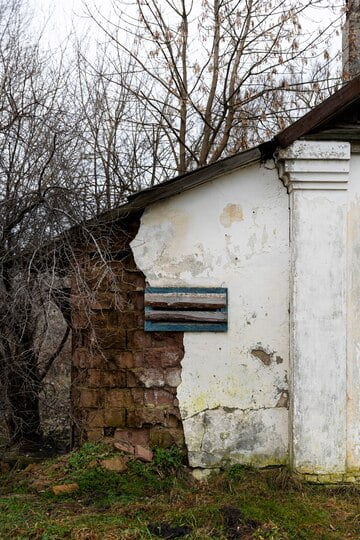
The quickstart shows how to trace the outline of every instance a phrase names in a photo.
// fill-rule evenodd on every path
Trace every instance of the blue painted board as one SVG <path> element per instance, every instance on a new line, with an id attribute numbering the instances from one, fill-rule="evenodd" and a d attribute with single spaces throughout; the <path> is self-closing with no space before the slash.
<path id="1" fill-rule="evenodd" d="M 145 313 L 158 312 L 166 312 L 166 317 L 169 317 L 169 320 L 158 321 L 150 320 L 145 320 L 144 327 L 145 331 L 163 331 L 200 332 L 226 332 L 228 328 L 227 320 L 223 322 L 200 322 L 188 321 L 180 322 L 175 320 L 171 320 L 171 312 L 181 311 L 186 313 L 186 308 L 182 307 L 172 307 L 168 305 L 164 307 L 145 306 Z M 212 309 L 207 305 L 202 308 L 200 300 L 196 311 L 201 319 L 201 312 L 221 312 L 227 314 L 228 311 L 227 306 L 227 288 L 191 287 L 147 287 L 145 290 L 145 295 L 160 294 L 172 295 L 176 300 L 176 295 L 179 294 L 179 298 L 183 298 L 183 294 L 187 294 L 192 297 L 200 296 L 206 294 L 211 298 L 211 294 L 218 295 L 220 294 L 225 296 L 225 304 L 221 308 L 217 307 Z M 194 307 L 189 306 L 187 311 L 194 313 Z"/>

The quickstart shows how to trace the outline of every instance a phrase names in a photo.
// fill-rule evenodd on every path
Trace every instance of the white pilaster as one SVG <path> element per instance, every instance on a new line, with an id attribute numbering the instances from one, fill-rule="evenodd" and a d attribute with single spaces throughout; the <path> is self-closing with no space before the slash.
<path id="1" fill-rule="evenodd" d="M 291 230 L 291 288 L 290 292 L 291 350 L 291 408 L 290 417 L 292 466 L 297 472 L 313 474 L 328 474 L 345 472 L 346 460 L 346 253 L 346 195 L 350 158 L 350 145 L 346 143 L 320 141 L 298 141 L 278 153 L 280 175 L 290 194 Z"/>

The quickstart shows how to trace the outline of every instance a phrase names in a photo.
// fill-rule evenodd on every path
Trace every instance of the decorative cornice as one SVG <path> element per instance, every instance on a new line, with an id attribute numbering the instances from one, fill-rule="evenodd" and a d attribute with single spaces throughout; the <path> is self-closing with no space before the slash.
<path id="1" fill-rule="evenodd" d="M 295 141 L 293 144 L 285 149 L 280 149 L 277 154 L 276 159 L 280 177 L 287 188 L 289 193 L 294 190 L 346 190 L 350 165 L 350 154 L 351 148 L 350 143 L 346 142 L 326 141 Z"/>

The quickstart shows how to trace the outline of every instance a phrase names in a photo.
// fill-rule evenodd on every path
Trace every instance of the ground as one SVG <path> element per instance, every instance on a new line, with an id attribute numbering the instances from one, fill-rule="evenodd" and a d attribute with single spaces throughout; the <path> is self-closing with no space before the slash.
<path id="1" fill-rule="evenodd" d="M 18 464 L 11 469 L 2 463 L 0 477 L 0 539 L 35 540 L 73 539 L 78 540 L 130 540 L 160 538 L 209 539 L 215 540 L 238 539 L 278 540 L 293 539 L 339 540 L 360 538 L 360 486 L 326 486 L 304 485 L 283 468 L 256 470 L 235 465 L 212 475 L 205 481 L 197 482 L 183 463 L 183 455 L 175 448 L 154 450 L 153 462 L 146 463 L 130 458 L 106 445 L 86 443 L 82 449 L 62 457 L 38 463 Z M 79 486 L 74 492 L 56 496 L 51 489 L 56 485 L 75 483 Z M 122 472 L 106 469 L 106 464 L 119 465 Z"/>

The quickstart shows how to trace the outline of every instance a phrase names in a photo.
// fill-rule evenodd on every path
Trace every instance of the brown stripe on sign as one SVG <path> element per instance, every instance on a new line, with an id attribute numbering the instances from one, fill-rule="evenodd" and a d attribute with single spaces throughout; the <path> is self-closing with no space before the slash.
<path id="1" fill-rule="evenodd" d="M 226 322 L 227 318 L 227 313 L 222 312 L 188 311 L 145 311 L 145 319 L 152 321 L 178 321 L 201 322 Z"/>
<path id="2" fill-rule="evenodd" d="M 174 309 L 182 308 L 183 309 L 220 309 L 226 306 L 226 295 L 221 293 L 214 293 L 210 294 L 204 293 L 197 294 L 191 293 L 157 293 L 145 292 L 145 306 L 150 307 Z"/>

